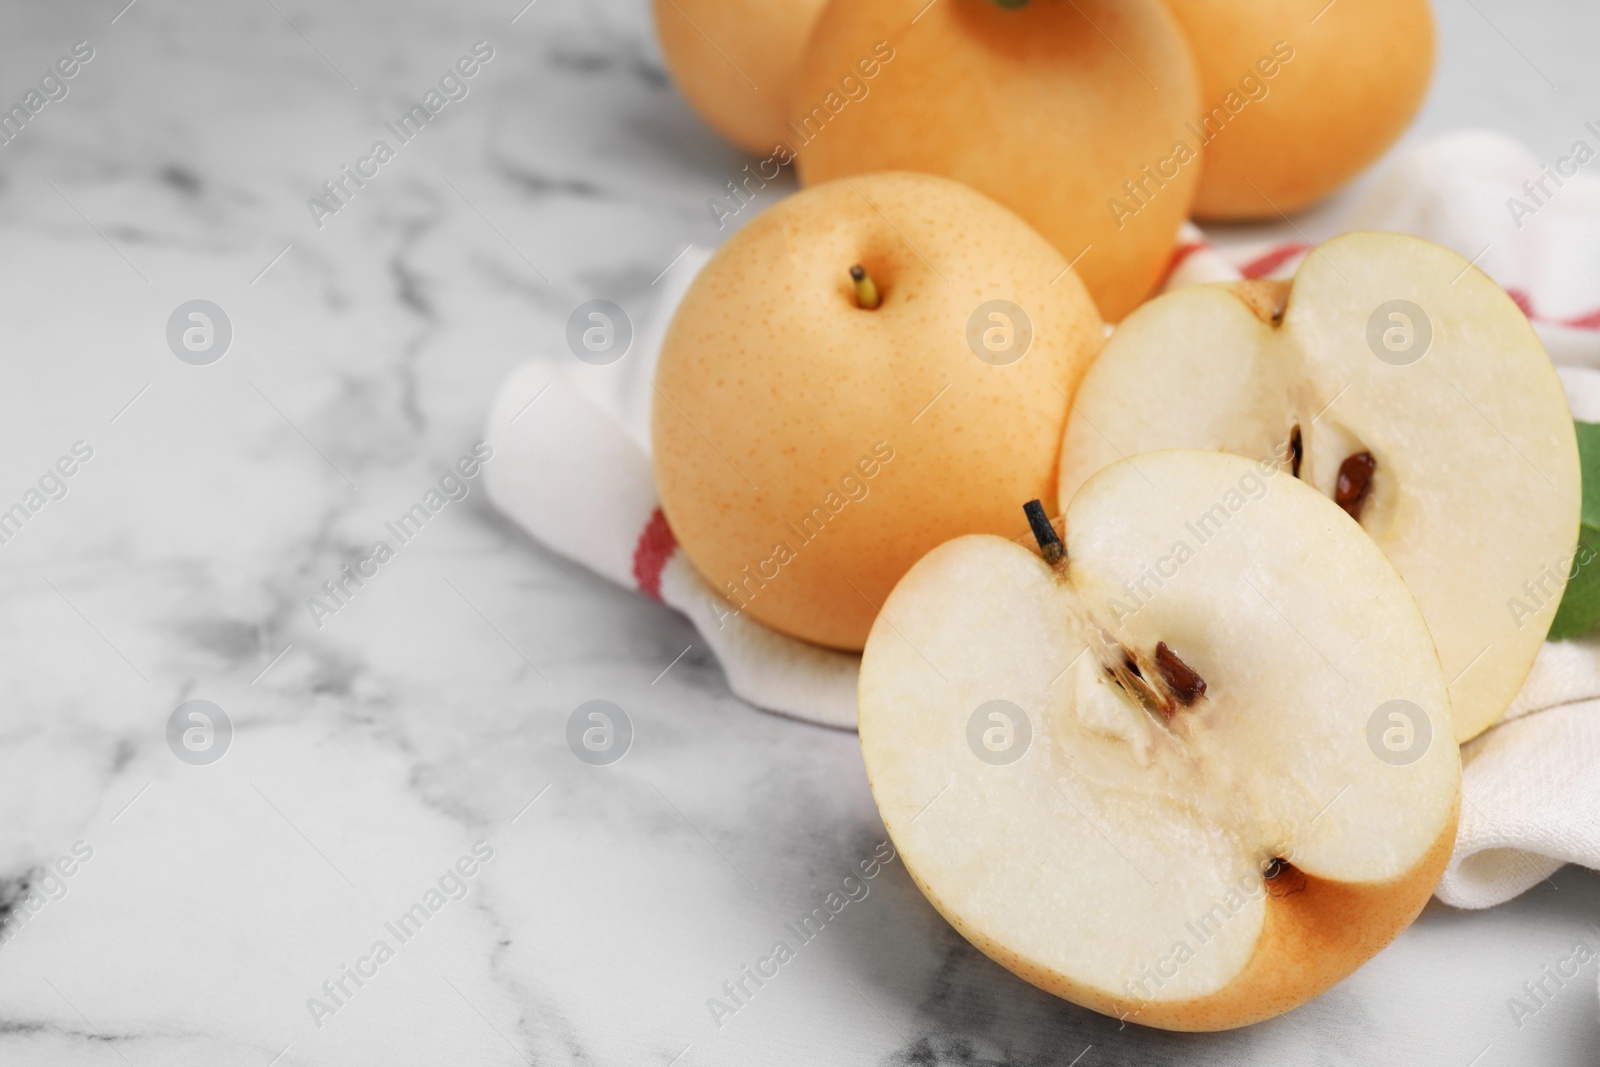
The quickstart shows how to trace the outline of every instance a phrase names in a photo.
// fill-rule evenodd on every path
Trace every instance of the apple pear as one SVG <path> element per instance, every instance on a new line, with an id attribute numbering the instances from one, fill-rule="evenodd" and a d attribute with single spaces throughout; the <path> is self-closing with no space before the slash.
<path id="1" fill-rule="evenodd" d="M 1572 565 L 1579 523 L 1581 480 L 1573 422 L 1556 372 L 1527 319 L 1502 289 L 1458 254 L 1418 238 L 1389 233 L 1355 232 L 1333 239 L 1305 258 L 1291 281 L 1187 287 L 1154 299 L 1121 324 L 1081 386 L 1063 444 L 1060 493 L 1065 500 L 1098 469 L 1125 456 L 1161 448 L 1213 448 L 1271 461 L 1336 500 L 1385 553 L 1413 592 L 1434 637 L 1450 685 L 1457 740 L 1473 738 L 1500 717 L 1523 682 L 1550 625 Z"/>
<path id="2" fill-rule="evenodd" d="M 793 138 L 786 130 L 787 106 L 804 47 L 824 0 L 653 0 L 652 5 L 662 49 L 672 78 L 693 108 L 707 123 L 748 152 L 766 154 Z"/>
<path id="3" fill-rule="evenodd" d="M 909 873 L 936 909 L 976 947 L 1033 985 L 1107 1015 L 1162 1029 L 1217 1031 L 1284 1013 L 1333 985 L 1390 942 L 1424 907 L 1451 853 L 1458 814 L 1460 767 L 1444 677 L 1420 612 L 1394 568 L 1333 502 L 1272 464 L 1216 452 L 1174 450 L 1134 456 L 1097 472 L 1071 500 L 1058 528 L 1032 503 L 1040 550 L 986 534 L 952 539 L 918 561 L 889 596 L 864 650 L 859 693 L 859 736 L 875 802 Z"/>
<path id="4" fill-rule="evenodd" d="M 822 11 L 805 53 L 789 110 L 801 182 L 815 183 L 878 170 L 914 170 L 943 175 L 971 185 L 1018 213 L 1077 265 L 1101 314 L 1113 322 L 1131 310 L 1157 285 L 1169 262 L 1179 226 L 1188 216 L 1203 165 L 1185 125 L 1197 116 L 1200 97 L 1193 61 L 1178 25 L 1158 0 L 1032 0 L 1019 6 L 987 0 L 834 0 Z M 878 54 L 892 55 L 873 79 L 852 92 L 858 62 Z"/>
<path id="5" fill-rule="evenodd" d="M 1426 0 L 1194 0 L 1168 0 L 1170 8 L 1190 42 L 1200 76 L 1203 110 L 1198 126 L 1203 142 L 1204 164 L 1194 211 L 1202 219 L 1276 219 L 1310 206 L 1337 189 L 1373 161 L 1398 138 L 1420 106 L 1429 84 L 1435 51 L 1433 18 Z"/>
<path id="6" fill-rule="evenodd" d="M 652 417 L 653 459 L 663 511 L 685 553 L 721 598 L 706 608 L 717 616 L 740 611 L 786 634 L 829 647 L 858 651 L 893 584 L 929 548 L 961 533 L 1018 531 L 1017 499 L 1054 498 L 1057 448 L 1073 390 L 1103 338 L 1103 326 L 1079 279 L 1057 251 L 1011 212 L 966 186 L 933 175 L 889 173 L 857 177 L 812 187 L 777 203 L 734 233 L 697 276 L 671 322 L 659 357 Z"/>

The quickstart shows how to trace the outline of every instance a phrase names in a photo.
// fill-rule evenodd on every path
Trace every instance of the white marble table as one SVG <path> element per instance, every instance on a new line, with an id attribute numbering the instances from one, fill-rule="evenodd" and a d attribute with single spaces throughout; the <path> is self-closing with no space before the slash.
<path id="1" fill-rule="evenodd" d="M 1506 1004 L 1579 939 L 1599 948 L 1600 875 L 1569 868 L 1510 906 L 1472 915 L 1434 905 L 1400 941 L 1337 990 L 1280 1020 L 1224 1036 L 1167 1035 L 1119 1025 L 1035 992 L 974 952 L 938 919 L 894 862 L 814 940 L 801 944 L 784 925 L 820 904 L 883 839 L 852 736 L 757 713 L 733 697 L 682 618 L 553 558 L 492 511 L 474 480 L 330 614 L 306 607 L 471 449 L 494 386 L 523 358 L 559 351 L 567 313 L 591 297 L 637 304 L 684 244 L 719 239 L 707 202 L 745 162 L 695 121 L 665 80 L 643 0 L 515 0 L 428 5 L 72 0 L 0 10 L 0 102 L 10 106 L 82 40 L 94 51 L 0 155 L 0 507 L 40 505 L 0 547 L 0 966 L 0 1063 L 33 1065 L 774 1064 L 1592 1064 L 1599 1039 L 1593 964 L 1519 1027 Z M 1600 104 L 1600 11 L 1579 1 L 1524 10 L 1507 0 L 1444 5 L 1440 74 L 1418 130 L 1484 123 L 1523 136 L 1541 156 L 1564 147 Z M 434 121 L 320 220 L 306 206 L 480 40 L 494 51 Z M 579 763 L 564 742 L 568 714 L 591 698 L 617 702 L 637 728 L 628 757 L 607 768 Z M 233 334 L 221 360 L 192 366 L 168 348 L 168 317 L 194 298 L 220 306 Z M 224 759 L 196 766 L 168 747 L 168 718 L 190 699 L 220 706 L 233 728 Z M 706 1006 L 783 938 L 795 955 L 726 1018 Z"/>

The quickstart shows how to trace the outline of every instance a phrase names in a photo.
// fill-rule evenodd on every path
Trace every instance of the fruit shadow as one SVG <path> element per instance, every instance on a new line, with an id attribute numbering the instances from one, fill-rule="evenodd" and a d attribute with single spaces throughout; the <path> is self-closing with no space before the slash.
<path id="1" fill-rule="evenodd" d="M 1544 1034 L 1521 1034 L 1507 1020 L 1505 1004 L 1554 952 L 1579 938 L 1600 951 L 1600 874 L 1571 866 L 1522 898 L 1487 912 L 1464 912 L 1432 901 L 1411 930 L 1345 982 L 1286 1015 L 1237 1030 L 1206 1034 L 1166 1032 L 1097 1014 L 1032 987 L 983 955 L 943 921 L 898 863 L 877 886 L 884 898 L 871 922 L 861 922 L 834 946 L 831 964 L 894 1028 L 901 1046 L 877 1062 L 898 1067 L 1072 1065 L 1082 1054 L 1081 1067 L 1322 1064 L 1387 1061 L 1398 1049 L 1420 1042 L 1468 1049 L 1464 1061 L 1490 1041 L 1526 1051 L 1543 1063 L 1590 1063 L 1577 1052 L 1600 1044 L 1600 1021 L 1594 1017 L 1594 966 L 1588 965 L 1549 1010 Z M 1440 981 L 1454 982 L 1456 992 L 1440 997 Z"/>
<path id="2" fill-rule="evenodd" d="M 880 879 L 877 891 L 884 895 L 871 922 L 861 922 L 834 946 L 831 966 L 858 988 L 860 995 L 893 1024 L 902 1046 L 878 1061 L 883 1064 L 922 1067 L 947 1064 L 975 1067 L 1072 1064 L 1083 1053 L 1080 1067 L 1163 1067 L 1167 1065 L 1234 1065 L 1268 1055 L 1260 1037 L 1247 1030 L 1220 1034 L 1186 1034 L 1161 1031 L 1098 1014 L 1034 988 L 979 952 L 942 919 L 916 887 L 902 865 L 897 864 Z"/>

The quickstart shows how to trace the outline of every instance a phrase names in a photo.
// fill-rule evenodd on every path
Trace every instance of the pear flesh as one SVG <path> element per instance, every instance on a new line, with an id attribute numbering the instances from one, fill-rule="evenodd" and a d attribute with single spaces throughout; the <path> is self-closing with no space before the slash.
<path id="1" fill-rule="evenodd" d="M 1530 670 L 1573 568 L 1582 488 L 1574 429 L 1559 378 L 1527 319 L 1501 288 L 1457 254 L 1426 241 L 1394 233 L 1356 232 L 1332 240 L 1307 256 L 1291 282 L 1187 287 L 1150 301 L 1121 324 L 1081 383 L 1065 435 L 1059 472 L 1059 500 L 1066 501 L 1098 469 L 1129 455 L 1169 447 L 1218 449 L 1269 461 L 1343 503 L 1403 576 L 1429 623 L 1451 690 L 1457 741 L 1475 737 L 1502 715 Z"/>
<path id="2" fill-rule="evenodd" d="M 1332 501 L 1273 465 L 1215 452 L 1165 451 L 1113 464 L 1084 483 L 1064 515 L 1066 556 L 1053 566 L 1023 545 L 985 534 L 948 541 L 917 563 L 890 595 L 865 647 L 860 684 L 860 738 L 876 802 L 908 869 L 935 907 L 973 944 L 1033 984 L 1103 1013 L 1170 1029 L 1223 1029 L 1287 1011 L 1340 979 L 1392 939 L 1424 906 L 1454 843 L 1460 771 L 1445 680 L 1419 608 L 1384 555 Z"/>

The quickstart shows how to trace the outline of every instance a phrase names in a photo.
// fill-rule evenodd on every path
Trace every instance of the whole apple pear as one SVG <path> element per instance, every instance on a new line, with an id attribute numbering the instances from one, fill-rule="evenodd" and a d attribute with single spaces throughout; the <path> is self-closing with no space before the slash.
<path id="1" fill-rule="evenodd" d="M 662 49 L 672 78 L 689 103 L 706 122 L 747 151 L 765 154 L 791 138 L 784 128 L 793 81 L 806 42 L 824 0 L 653 0 L 652 5 Z"/>
<path id="2" fill-rule="evenodd" d="M 1429 83 L 1434 59 L 1434 25 L 1426 0 L 1223 0 L 1170 0 L 1170 7 L 1190 41 L 1200 73 L 1203 111 L 1198 131 L 1204 142 L 1204 167 L 1195 208 L 1197 216 L 1214 219 L 1272 219 L 1310 206 L 1347 182 L 1398 138 L 1420 105 Z"/>
<path id="3" fill-rule="evenodd" d="M 1011 212 L 965 185 L 927 174 L 886 173 L 816 185 L 776 204 L 731 237 L 696 278 L 671 322 L 660 356 L 652 418 L 653 458 L 663 510 L 677 540 L 720 599 L 706 607 L 717 615 L 742 612 L 791 636 L 839 649 L 860 649 L 888 592 L 920 555 L 949 538 L 978 531 L 1012 536 L 1025 530 L 1016 500 L 1055 497 L 1057 450 L 1075 387 L 1102 341 L 1103 326 L 1079 278 L 1058 251 Z"/>
<path id="4" fill-rule="evenodd" d="M 1169 263 L 1178 228 L 1189 215 L 1202 165 L 1195 137 L 1185 127 L 1199 113 L 1199 85 L 1187 41 L 1160 0 L 1029 0 L 1019 6 L 988 0 L 832 0 L 820 16 L 803 58 L 790 107 L 790 133 L 804 184 L 880 170 L 912 170 L 944 175 L 972 186 L 1018 213 L 1075 263 L 1102 315 L 1118 321 L 1156 287 Z"/>

